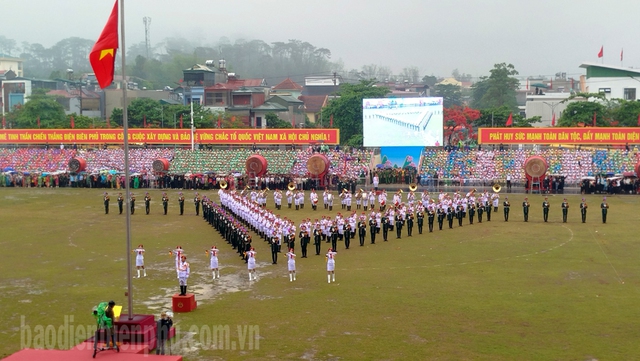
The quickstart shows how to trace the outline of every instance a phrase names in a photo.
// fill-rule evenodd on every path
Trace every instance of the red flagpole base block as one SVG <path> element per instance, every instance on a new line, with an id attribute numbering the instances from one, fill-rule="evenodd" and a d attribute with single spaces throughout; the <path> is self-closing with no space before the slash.
<path id="1" fill-rule="evenodd" d="M 172 298 L 172 308 L 173 312 L 191 312 L 197 308 L 197 302 L 194 294 L 188 294 L 184 296 L 180 296 L 179 294 L 174 294 Z"/>

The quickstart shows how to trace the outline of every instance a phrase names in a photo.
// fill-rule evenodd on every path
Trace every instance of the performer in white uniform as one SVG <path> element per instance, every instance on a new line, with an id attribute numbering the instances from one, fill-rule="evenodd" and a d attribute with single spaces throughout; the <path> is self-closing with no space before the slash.
<path id="1" fill-rule="evenodd" d="M 331 283 L 331 281 L 335 282 L 335 256 L 338 252 L 334 252 L 330 247 L 326 256 L 327 267 L 328 277 L 328 283 Z"/>
<path id="2" fill-rule="evenodd" d="M 249 276 L 249 281 L 258 279 L 255 275 L 256 260 L 255 257 L 256 253 L 253 247 L 252 246 L 248 252 L 246 252 Z"/>
<path id="3" fill-rule="evenodd" d="M 177 269 L 180 288 L 180 296 L 186 296 L 187 292 L 187 280 L 190 274 L 190 265 L 186 260 L 186 256 L 182 255 L 179 263 Z"/>
<path id="4" fill-rule="evenodd" d="M 217 246 L 213 246 L 212 245 L 211 250 L 204 251 L 209 255 L 210 259 L 210 267 L 212 271 L 212 274 L 214 281 L 217 277 L 218 279 L 220 278 L 219 273 L 218 254 L 219 250 L 215 247 Z"/>
<path id="5" fill-rule="evenodd" d="M 140 273 L 142 269 L 143 272 L 143 276 L 146 277 L 146 270 L 144 266 L 144 253 L 145 251 L 142 244 L 140 244 L 137 249 L 133 250 L 133 251 L 136 255 L 137 278 L 140 278 Z"/>
<path id="6" fill-rule="evenodd" d="M 174 255 L 175 257 L 176 269 L 178 269 L 181 257 L 184 253 L 184 251 L 181 246 L 177 246 L 175 250 L 170 251 L 170 255 Z M 177 275 L 179 279 L 179 273 L 177 270 Z"/>
<path id="7" fill-rule="evenodd" d="M 288 267 L 290 282 L 296 280 L 296 272 L 295 259 L 296 255 L 294 253 L 294 249 L 290 248 L 288 253 L 286 253 L 286 256 L 288 260 Z"/>

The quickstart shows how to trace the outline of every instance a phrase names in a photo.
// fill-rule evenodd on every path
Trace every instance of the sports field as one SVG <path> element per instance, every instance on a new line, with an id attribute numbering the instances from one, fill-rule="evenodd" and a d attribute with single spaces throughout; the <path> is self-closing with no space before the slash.
<path id="1" fill-rule="evenodd" d="M 173 261 L 168 251 L 181 244 L 191 262 L 190 292 L 195 292 L 199 307 L 192 313 L 174 315 L 179 334 L 170 350 L 192 360 L 270 359 L 359 360 L 629 360 L 638 358 L 638 330 L 640 286 L 640 243 L 635 239 L 639 222 L 639 199 L 635 196 L 608 196 L 610 206 L 607 223 L 602 224 L 599 206 L 602 196 L 586 196 L 590 207 L 586 224 L 580 223 L 579 195 L 567 195 L 570 205 L 568 223 L 561 223 L 561 196 L 550 196 L 551 207 L 549 223 L 542 223 L 541 195 L 528 195 L 532 204 L 529 222 L 524 224 L 520 205 L 525 195 L 508 194 L 512 207 L 509 222 L 503 220 L 502 209 L 480 224 L 458 226 L 429 233 L 396 239 L 392 232 L 388 243 L 378 238 L 375 245 L 358 246 L 357 239 L 347 251 L 340 243 L 336 260 L 336 283 L 327 284 L 325 257 L 310 250 L 308 259 L 297 258 L 297 281 L 289 282 L 285 259 L 272 266 L 268 245 L 254 236 L 258 262 L 258 281 L 249 282 L 245 263 L 194 210 L 191 191 L 184 191 L 187 198 L 185 216 L 178 216 L 178 191 L 170 191 L 169 215 L 162 215 L 161 192 L 154 190 L 150 216 L 144 214 L 143 192 L 137 190 L 137 209 L 132 218 L 132 247 L 144 244 L 148 277 L 134 280 L 134 313 L 157 313 L 170 308 L 171 295 L 179 290 Z M 125 215 L 118 215 L 115 191 L 111 193 L 110 215 L 104 215 L 101 190 L 79 189 L 22 189 L 0 188 L 0 244 L 5 257 L 0 266 L 0 301 L 3 321 L 0 327 L 0 358 L 27 346 L 24 329 L 52 325 L 56 330 L 67 321 L 78 326 L 94 324 L 90 309 L 99 302 L 112 299 L 126 308 L 126 260 Z M 339 205 L 331 211 L 312 211 L 307 198 L 305 210 L 286 209 L 275 213 L 295 221 L 343 212 Z M 221 279 L 212 282 L 205 251 L 213 245 L 220 247 Z M 216 192 L 203 192 L 216 200 Z M 70 347 L 59 342 L 54 347 Z M 323 243 L 323 255 L 329 246 Z"/>

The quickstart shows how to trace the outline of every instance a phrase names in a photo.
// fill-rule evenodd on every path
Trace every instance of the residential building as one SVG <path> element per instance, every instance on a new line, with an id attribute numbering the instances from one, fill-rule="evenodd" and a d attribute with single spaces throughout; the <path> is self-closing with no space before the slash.
<path id="1" fill-rule="evenodd" d="M 15 73 L 17 77 L 24 77 L 23 66 L 23 59 L 17 58 L 4 54 L 0 54 L 0 71 L 7 71 L 11 70 Z"/>
<path id="2" fill-rule="evenodd" d="M 580 67 L 586 69 L 586 75 L 584 78 L 583 91 L 589 93 L 603 93 L 607 99 L 613 99 L 636 100 L 640 99 L 640 93 L 637 88 L 640 88 L 640 69 L 634 69 L 597 63 L 585 62 L 580 65 Z"/>

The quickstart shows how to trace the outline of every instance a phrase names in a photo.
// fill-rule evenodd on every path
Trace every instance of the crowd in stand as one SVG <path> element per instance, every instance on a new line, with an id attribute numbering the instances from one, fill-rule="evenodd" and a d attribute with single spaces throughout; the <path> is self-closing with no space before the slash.
<path id="1" fill-rule="evenodd" d="M 277 184 L 280 188 L 292 181 L 303 185 L 309 176 L 306 164 L 310 157 L 320 151 L 330 159 L 330 167 L 327 176 L 335 181 L 357 180 L 367 176 L 371 182 L 371 160 L 373 151 L 369 150 L 309 147 L 297 150 L 255 149 L 191 150 L 167 148 L 134 148 L 129 151 L 130 171 L 133 177 L 131 181 L 136 187 L 181 188 L 212 188 L 229 173 L 239 177 L 244 173 L 246 159 L 253 154 L 261 154 L 268 160 L 268 174 L 259 181 L 263 184 Z M 425 149 L 418 175 L 411 175 L 412 182 L 419 178 L 422 185 L 434 179 L 451 180 L 471 185 L 477 182 L 503 182 L 508 178 L 516 182 L 524 180 L 524 162 L 531 156 L 541 156 L 548 162 L 548 174 L 562 176 L 567 184 L 580 184 L 585 177 L 602 175 L 632 173 L 636 164 L 640 161 L 640 155 L 636 149 L 589 150 L 551 148 L 543 150 L 531 149 L 491 149 L 487 150 Z M 26 186 L 45 187 L 66 186 L 118 188 L 124 186 L 124 155 L 122 149 L 102 149 L 98 150 L 23 148 L 16 149 L 0 148 L 0 186 Z M 68 172 L 68 161 L 76 156 L 87 160 L 86 173 L 72 174 Z M 164 157 L 171 162 L 167 174 L 153 174 L 152 161 Z M 237 185 L 242 182 L 237 178 Z"/>

